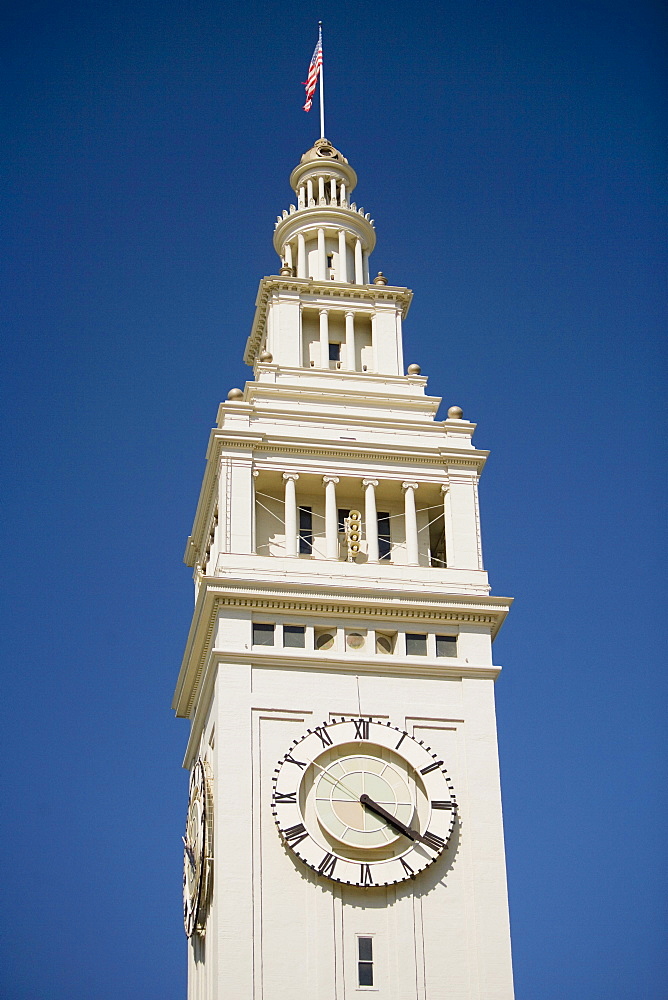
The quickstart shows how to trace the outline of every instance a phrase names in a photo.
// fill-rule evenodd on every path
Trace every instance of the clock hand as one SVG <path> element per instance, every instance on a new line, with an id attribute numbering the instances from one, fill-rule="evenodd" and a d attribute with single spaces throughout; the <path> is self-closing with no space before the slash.
<path id="1" fill-rule="evenodd" d="M 182 835 L 182 839 L 187 856 L 191 866 L 194 870 L 196 867 L 196 865 L 194 853 L 190 845 Z"/>
<path id="2" fill-rule="evenodd" d="M 360 803 L 384 819 L 389 825 L 393 827 L 409 839 L 414 841 L 423 839 L 419 832 L 409 827 L 399 820 L 383 807 L 370 798 L 365 792 L 359 798 Z"/>
<path id="3" fill-rule="evenodd" d="M 326 769 L 322 767 L 314 761 L 311 761 L 312 765 L 320 771 L 335 785 L 339 785 L 353 800 L 357 800 L 358 798 L 357 792 L 354 792 L 349 788 L 339 779 L 329 773 Z"/>

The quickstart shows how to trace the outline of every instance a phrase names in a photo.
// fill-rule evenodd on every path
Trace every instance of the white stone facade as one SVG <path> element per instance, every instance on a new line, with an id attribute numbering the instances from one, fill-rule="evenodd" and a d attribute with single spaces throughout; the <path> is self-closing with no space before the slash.
<path id="1" fill-rule="evenodd" d="M 513 993 L 495 716 L 492 641 L 508 610 L 511 600 L 492 596 L 482 562 L 477 483 L 487 455 L 472 446 L 473 426 L 457 413 L 436 421 L 439 398 L 427 396 L 420 373 L 403 374 L 402 324 L 412 300 L 409 289 L 369 282 L 368 259 L 376 240 L 371 219 L 348 201 L 357 179 L 342 155 L 321 139 L 291 175 L 298 202 L 277 221 L 274 244 L 283 262 L 280 275 L 262 279 L 246 355 L 256 378 L 220 406 L 217 427 L 212 431 L 200 501 L 184 558 L 195 569 L 196 607 L 173 705 L 177 713 L 192 720 L 185 767 L 201 756 L 210 764 L 214 805 L 213 885 L 203 933 L 189 942 L 189 1000 L 345 1000 L 367 991 L 391 1000 L 511 1000 Z M 285 848 L 272 813 L 272 777 L 291 744 L 310 729 L 343 717 L 387 721 L 427 744 L 444 760 L 457 795 L 455 830 L 441 856 L 417 877 L 395 885 L 363 887 L 332 882 L 306 867 Z M 360 553 L 350 560 L 342 521 L 355 508 L 363 514 Z M 373 985 L 360 984 L 359 936 L 373 941 Z"/>

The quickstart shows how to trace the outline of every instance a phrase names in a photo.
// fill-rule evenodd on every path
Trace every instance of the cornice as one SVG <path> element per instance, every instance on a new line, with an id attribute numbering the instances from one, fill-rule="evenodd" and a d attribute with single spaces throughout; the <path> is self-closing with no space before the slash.
<path id="1" fill-rule="evenodd" d="M 508 612 L 512 599 L 496 597 L 474 597 L 447 595 L 429 600 L 416 595 L 386 594 L 376 599 L 365 593 L 340 595 L 313 591 L 289 592 L 272 584 L 264 588 L 257 585 L 232 585 L 214 578 L 203 578 L 172 705 L 178 716 L 190 717 L 200 687 L 206 662 L 212 651 L 212 639 L 219 611 L 226 607 L 316 616 L 330 614 L 353 619 L 360 618 L 395 621 L 470 623 L 490 626 L 491 636 L 495 637 Z M 241 663 L 259 658 L 254 654 L 237 651 L 221 651 L 226 660 L 237 658 Z M 391 661 L 405 672 L 415 665 L 402 657 Z M 355 660 L 356 668 L 373 669 L 376 661 Z M 317 660 L 323 670 L 339 662 L 338 658 Z M 479 677 L 479 671 L 465 664 L 455 671 L 459 676 L 469 669 Z M 354 661 L 345 659 L 348 668 Z"/>
<path id="2" fill-rule="evenodd" d="M 406 318 L 413 294 L 408 288 L 398 286 L 360 285 L 331 281 L 326 282 L 303 278 L 285 278 L 277 276 L 268 276 L 261 279 L 256 299 L 256 312 L 244 355 L 244 362 L 250 366 L 254 364 L 264 334 L 268 301 L 274 291 L 295 293 L 301 297 L 309 295 L 319 298 L 335 298 L 356 302 L 363 301 L 371 305 L 378 301 L 399 302 L 402 307 L 402 318 Z"/>
<path id="3" fill-rule="evenodd" d="M 274 250 L 281 256 L 284 244 L 293 240 L 300 233 L 309 233 L 319 228 L 336 230 L 343 229 L 351 235 L 360 239 L 364 250 L 371 254 L 376 244 L 376 236 L 374 222 L 371 218 L 370 214 L 352 203 L 348 206 L 330 205 L 321 205 L 317 204 L 291 211 L 284 210 L 282 216 L 278 217 L 275 227 L 273 239 Z"/>
<path id="4" fill-rule="evenodd" d="M 276 411 L 285 416 L 285 406 L 296 400 L 301 404 L 315 403 L 345 407 L 349 406 L 391 410 L 393 405 L 400 409 L 431 415 L 435 414 L 441 402 L 441 397 L 424 395 L 414 396 L 397 393 L 375 393 L 367 395 L 336 386 L 310 386 L 305 378 L 303 385 L 292 385 L 251 382 L 247 384 L 247 394 L 251 403 L 257 405 L 263 401 L 263 397 L 273 401 L 278 400 L 283 402 L 283 408 Z M 330 422 L 342 422 L 342 417 L 334 415 L 329 418 Z M 353 422 L 362 423 L 364 418 L 359 417 L 356 422 L 354 415 L 350 415 Z M 303 421 L 305 415 L 300 412 L 297 416 Z M 383 421 L 386 425 L 389 419 L 385 417 Z M 366 420 L 374 420 L 372 416 Z M 433 417 L 428 424 L 433 423 Z M 393 418 L 392 425 L 396 425 Z"/>

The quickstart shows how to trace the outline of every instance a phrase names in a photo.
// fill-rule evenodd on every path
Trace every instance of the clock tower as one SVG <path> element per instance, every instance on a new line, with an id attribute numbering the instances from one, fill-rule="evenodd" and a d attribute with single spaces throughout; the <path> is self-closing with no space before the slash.
<path id="1" fill-rule="evenodd" d="M 192 721 L 184 765 L 192 773 L 184 849 L 184 910 L 189 956 L 189 1000 L 348 1000 L 368 991 L 386 1000 L 512 1000 L 513 990 L 494 700 L 493 640 L 509 609 L 510 599 L 492 596 L 483 566 L 477 488 L 487 455 L 471 443 L 475 428 L 454 405 L 438 420 L 439 398 L 425 394 L 427 381 L 417 364 L 404 365 L 402 331 L 413 293 L 368 270 L 376 239 L 373 218 L 351 200 L 358 178 L 345 157 L 323 138 L 304 154 L 290 178 L 296 201 L 279 216 L 273 232 L 279 273 L 261 280 L 245 356 L 255 378 L 227 395 L 210 438 L 205 475 L 185 561 L 194 569 L 195 609 L 174 699 L 176 714 Z"/>

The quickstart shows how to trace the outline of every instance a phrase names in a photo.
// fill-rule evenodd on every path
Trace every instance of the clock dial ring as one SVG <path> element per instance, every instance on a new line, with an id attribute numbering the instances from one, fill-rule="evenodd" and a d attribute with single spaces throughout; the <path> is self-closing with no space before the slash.
<path id="1" fill-rule="evenodd" d="M 457 806 L 452 783 L 442 760 L 427 745 L 387 722 L 343 717 L 320 725 L 297 739 L 277 765 L 273 778 L 272 812 L 285 847 L 319 875 L 341 883 L 367 887 L 394 884 L 416 876 L 440 857 L 446 848 L 454 827 Z M 397 788 L 407 790 L 400 809 L 396 795 L 384 804 L 368 793 L 366 805 L 361 804 L 362 781 L 349 775 L 368 767 L 380 781 L 375 788 L 383 788 L 383 775 L 389 775 Z M 324 813 L 318 790 L 330 784 L 335 791 L 334 798 L 349 802 L 350 815 L 357 816 L 357 832 L 350 836 L 351 823 L 345 831 L 333 827 L 331 813 Z M 364 827 L 381 835 L 373 843 L 359 831 L 359 817 L 365 812 Z M 352 770 L 349 762 L 358 761 Z"/>
<path id="2" fill-rule="evenodd" d="M 184 923 L 186 934 L 190 939 L 195 933 L 203 934 L 204 930 L 211 872 L 212 823 L 213 817 L 212 800 L 206 762 L 201 758 L 197 758 L 191 773 L 185 835 L 183 836 L 184 852 L 183 897 Z"/>

